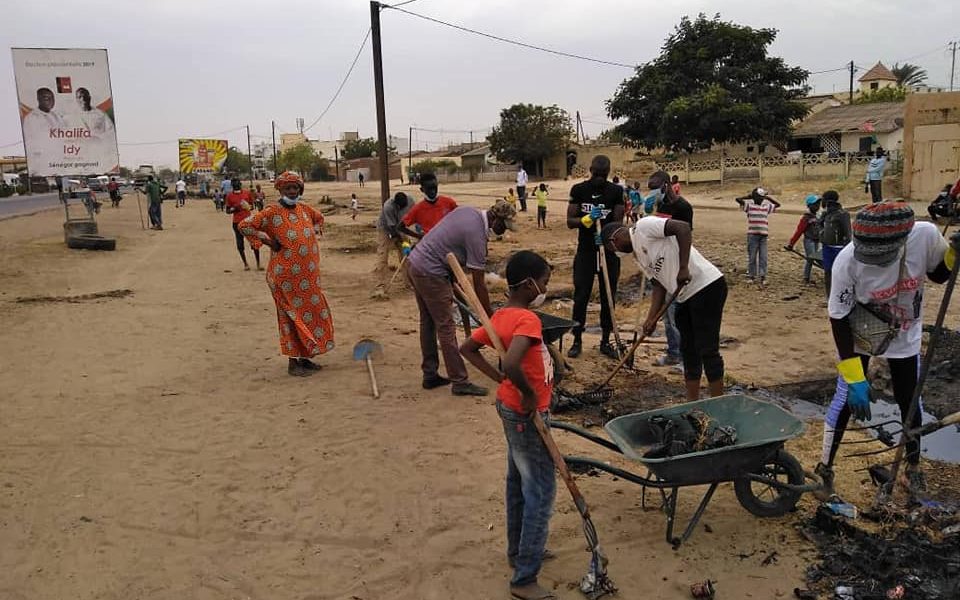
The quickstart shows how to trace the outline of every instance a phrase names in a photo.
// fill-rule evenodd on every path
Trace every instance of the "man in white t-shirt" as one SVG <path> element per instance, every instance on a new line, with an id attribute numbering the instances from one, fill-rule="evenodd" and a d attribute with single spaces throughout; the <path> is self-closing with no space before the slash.
<path id="1" fill-rule="evenodd" d="M 175 184 L 175 188 L 177 196 L 176 208 L 178 208 L 185 205 L 186 195 L 187 186 L 185 181 L 180 177 Z"/>
<path id="2" fill-rule="evenodd" d="M 687 400 L 699 400 L 701 376 L 706 375 L 711 396 L 723 395 L 724 363 L 719 351 L 719 339 L 723 310 L 727 294 L 727 286 L 722 272 L 692 247 L 692 236 L 690 227 L 687 223 L 673 219 L 652 216 L 641 219 L 630 229 L 617 222 L 603 226 L 602 235 L 605 248 L 618 253 L 631 253 L 645 274 L 653 283 L 650 308 L 643 329 L 645 335 L 650 335 L 656 327 L 656 317 L 669 296 L 676 294 L 676 322 L 681 338 L 680 350 L 683 362 Z"/>
<path id="3" fill-rule="evenodd" d="M 516 178 L 516 183 L 517 193 L 520 204 L 520 212 L 527 212 L 526 201 L 526 188 L 528 181 L 528 177 L 527 173 L 521 164 L 519 167 Z"/>
<path id="4" fill-rule="evenodd" d="M 826 416 L 821 462 L 814 471 L 824 480 L 825 488 L 818 496 L 828 497 L 833 491 L 833 474 L 832 465 L 850 417 L 866 422 L 870 420 L 871 392 L 865 375 L 871 355 L 886 358 L 889 364 L 894 397 L 900 409 L 902 422 L 906 420 L 917 382 L 922 336 L 922 314 L 924 279 L 940 284 L 947 280 L 956 257 L 956 247 L 960 245 L 960 236 L 954 233 L 949 246 L 932 222 L 915 222 L 913 210 L 906 203 L 886 202 L 869 205 L 857 214 L 852 227 L 853 243 L 844 247 L 834 260 L 828 310 L 839 357 L 837 389 Z M 871 342 L 856 326 L 865 310 L 881 316 L 882 321 L 899 325 L 894 336 L 884 348 L 877 337 Z M 914 493 L 924 488 L 923 475 L 919 470 L 920 445 L 918 437 L 907 445 L 907 475 Z M 910 424 L 903 423 L 904 429 L 921 426 L 921 412 L 917 409 Z"/>

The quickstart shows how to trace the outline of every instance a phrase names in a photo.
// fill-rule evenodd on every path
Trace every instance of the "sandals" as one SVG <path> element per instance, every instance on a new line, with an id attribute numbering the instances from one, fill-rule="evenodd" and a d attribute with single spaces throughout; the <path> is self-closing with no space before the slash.
<path id="1" fill-rule="evenodd" d="M 556 600 L 557 596 L 552 592 L 540 586 L 536 582 L 522 586 L 510 586 L 510 591 L 511 597 L 515 600 Z"/>

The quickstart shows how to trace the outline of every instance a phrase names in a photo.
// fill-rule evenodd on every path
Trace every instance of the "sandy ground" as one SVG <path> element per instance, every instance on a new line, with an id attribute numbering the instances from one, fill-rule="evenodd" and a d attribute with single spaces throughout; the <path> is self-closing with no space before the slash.
<path id="1" fill-rule="evenodd" d="M 338 349 L 320 359 L 325 370 L 309 380 L 290 378 L 278 352 L 274 308 L 261 272 L 242 272 L 228 219 L 206 202 L 192 200 L 184 210 L 164 203 L 165 232 L 142 231 L 133 195 L 100 216 L 101 233 L 119 238 L 114 254 L 66 250 L 57 211 L 0 222 L 0 328 L 3 332 L 0 413 L 0 598 L 251 599 L 505 598 L 510 573 L 505 560 L 502 497 L 505 445 L 491 401 L 454 398 L 446 390 L 421 391 L 416 310 L 411 293 L 398 284 L 390 302 L 371 302 L 374 228 L 378 188 L 312 184 L 306 196 L 313 202 L 326 192 L 345 205 L 350 191 L 359 191 L 364 209 L 356 222 L 344 210 L 330 216 L 321 245 L 323 282 L 334 314 Z M 691 582 L 715 579 L 722 598 L 788 598 L 816 554 L 793 526 L 815 506 L 804 497 L 795 516 L 768 520 L 756 519 L 739 506 L 728 483 L 720 487 L 697 533 L 677 552 L 664 542 L 664 515 L 641 507 L 639 487 L 604 476 L 579 478 L 623 598 L 687 598 Z M 833 360 L 820 288 L 800 289 L 801 259 L 771 250 L 771 285 L 763 291 L 742 282 L 745 220 L 730 199 L 751 186 L 686 191 L 697 207 L 695 244 L 725 269 L 732 285 L 723 332 L 737 340 L 725 353 L 730 375 L 738 381 L 768 385 L 831 375 Z M 560 226 L 569 181 L 553 183 L 549 231 L 536 231 L 534 214 L 522 215 L 522 231 L 490 246 L 492 262 L 524 246 L 541 251 L 556 264 L 555 287 L 568 286 L 575 233 Z M 564 598 L 582 597 L 573 587 L 588 567 L 579 517 L 561 486 L 549 544 L 559 557 L 545 565 L 541 580 Z M 362 336 L 380 341 L 386 353 L 376 368 L 384 395 L 373 401 L 363 365 L 352 360 L 351 347 Z M 771 248 L 780 247 L 796 225 L 805 188 L 782 192 L 787 211 L 773 217 Z M 465 204 L 488 205 L 505 185 L 460 184 L 440 188 Z M 846 461 L 839 489 L 852 499 L 869 498 L 859 461 Z M 819 430 L 814 423 L 805 436 L 787 446 L 810 468 L 819 455 Z M 611 364 L 596 357 L 589 337 L 585 357 L 575 362 L 580 379 L 602 376 Z M 556 435 L 564 452 L 601 457 L 612 455 L 569 435 Z M 681 517 L 691 514 L 699 488 L 681 493 Z M 130 295 L 76 301 L 75 295 L 131 289 Z M 629 307 L 618 310 L 621 322 L 632 323 L 635 313 Z M 939 289 L 927 294 L 928 310 L 939 301 Z M 776 562 L 761 565 L 775 549 Z"/>

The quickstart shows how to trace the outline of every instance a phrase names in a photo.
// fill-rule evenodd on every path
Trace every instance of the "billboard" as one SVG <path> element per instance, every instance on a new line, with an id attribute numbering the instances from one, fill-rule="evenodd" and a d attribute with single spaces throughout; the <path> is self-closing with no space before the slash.
<path id="1" fill-rule="evenodd" d="M 12 48 L 12 55 L 24 143 L 30 174 L 46 176 L 91 175 L 117 172 L 120 167 L 107 51 L 103 49 L 70 49 Z"/>
<path id="2" fill-rule="evenodd" d="M 202 139 L 179 139 L 179 157 L 180 171 L 185 174 L 194 173 L 215 173 L 221 170 L 227 158 L 228 152 L 228 142 L 224 140 Z"/>

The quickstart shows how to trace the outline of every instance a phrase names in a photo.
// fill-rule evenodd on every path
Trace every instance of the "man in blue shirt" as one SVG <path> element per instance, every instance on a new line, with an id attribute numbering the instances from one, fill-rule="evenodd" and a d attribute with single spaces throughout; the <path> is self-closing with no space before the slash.
<path id="1" fill-rule="evenodd" d="M 887 160 L 885 151 L 882 147 L 878 147 L 875 153 L 875 157 L 871 159 L 868 165 L 865 180 L 874 204 L 883 200 L 882 193 L 882 183 L 883 175 Z"/>

